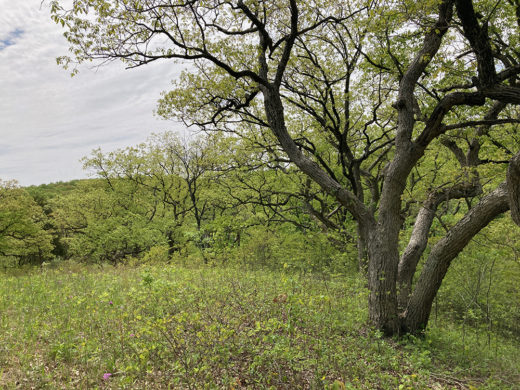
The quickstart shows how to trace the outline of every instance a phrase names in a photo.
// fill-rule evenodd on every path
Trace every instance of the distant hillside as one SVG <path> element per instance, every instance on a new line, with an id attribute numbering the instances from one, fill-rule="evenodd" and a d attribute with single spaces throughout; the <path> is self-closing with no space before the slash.
<path id="1" fill-rule="evenodd" d="M 65 194 L 75 189 L 82 183 L 95 182 L 100 179 L 79 179 L 63 182 L 65 181 L 60 181 L 53 183 L 29 186 L 25 188 L 30 195 L 40 204 L 45 203 L 49 200 L 59 195 Z"/>

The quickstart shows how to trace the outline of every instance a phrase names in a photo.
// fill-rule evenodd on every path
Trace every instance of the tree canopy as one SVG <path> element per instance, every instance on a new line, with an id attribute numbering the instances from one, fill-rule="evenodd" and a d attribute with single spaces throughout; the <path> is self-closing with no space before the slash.
<path id="1" fill-rule="evenodd" d="M 18 264 L 31 263 L 35 257 L 40 262 L 49 258 L 52 247 L 51 240 L 51 234 L 47 231 L 43 229 L 46 222 L 46 217 L 42 209 L 26 191 L 18 186 L 16 182 L 10 181 L 0 181 L 0 255 L 7 259 L 14 259 Z"/>

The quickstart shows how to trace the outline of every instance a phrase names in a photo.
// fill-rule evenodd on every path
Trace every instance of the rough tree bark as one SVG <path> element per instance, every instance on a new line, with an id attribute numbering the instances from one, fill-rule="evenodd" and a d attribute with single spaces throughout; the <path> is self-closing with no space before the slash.
<path id="1" fill-rule="evenodd" d="M 415 125 L 415 98 L 414 93 L 417 83 L 430 61 L 438 51 L 452 17 L 453 1 L 448 0 L 441 3 L 439 7 L 439 16 L 437 21 L 425 38 L 423 45 L 401 79 L 397 101 L 394 105 L 398 112 L 398 125 L 395 143 L 395 156 L 385 169 L 385 174 L 379 207 L 379 215 L 375 229 L 371 229 L 370 239 L 368 244 L 369 264 L 369 314 L 371 322 L 387 335 L 399 334 L 401 326 L 399 318 L 397 296 L 397 281 L 399 258 L 398 242 L 403 220 L 401 216 L 401 197 L 406 186 L 406 181 L 412 169 L 424 152 L 425 147 L 419 147 L 412 140 L 412 136 Z"/>
<path id="2" fill-rule="evenodd" d="M 520 226 L 520 154 L 517 154 L 511 161 L 508 168 L 507 173 L 507 186 L 509 198 L 509 202 L 511 209 L 511 216 L 513 220 L 516 224 Z"/>

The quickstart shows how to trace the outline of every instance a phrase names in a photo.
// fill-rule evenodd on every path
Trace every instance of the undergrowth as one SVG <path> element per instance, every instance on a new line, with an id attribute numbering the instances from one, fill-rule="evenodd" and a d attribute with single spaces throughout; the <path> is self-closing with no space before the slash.
<path id="1" fill-rule="evenodd" d="M 519 346 L 496 337 L 482 337 L 442 320 L 436 320 L 423 338 L 384 339 L 367 325 L 366 301 L 367 293 L 362 280 L 355 276 L 302 275 L 264 270 L 247 271 L 234 268 L 210 267 L 189 268 L 178 265 L 151 265 L 139 267 L 84 266 L 73 263 L 64 263 L 56 269 L 48 267 L 20 275 L 0 274 L 0 388 L 131 389 L 169 388 L 182 389 L 264 389 L 498 389 L 519 388 L 520 378 Z"/>

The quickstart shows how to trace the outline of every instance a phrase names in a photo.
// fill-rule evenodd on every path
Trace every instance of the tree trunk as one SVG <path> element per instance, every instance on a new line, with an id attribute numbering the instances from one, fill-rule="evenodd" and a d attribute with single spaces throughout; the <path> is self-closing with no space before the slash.
<path id="1" fill-rule="evenodd" d="M 416 333 L 420 332 L 427 326 L 433 301 L 452 261 L 478 232 L 492 221 L 495 217 L 509 209 L 509 205 L 506 184 L 502 183 L 499 187 L 485 197 L 474 207 L 454 226 L 450 230 L 445 237 L 438 242 L 432 249 L 409 301 L 407 308 L 403 316 L 402 328 L 405 332 Z"/>
<path id="2" fill-rule="evenodd" d="M 417 265 L 427 245 L 430 228 L 434 218 L 436 205 L 431 203 L 427 200 L 417 215 L 416 219 L 410 240 L 400 260 L 398 268 L 398 305 L 400 311 L 405 311 L 412 288 L 413 277 L 415 273 Z"/>
<path id="3" fill-rule="evenodd" d="M 400 213 L 401 209 L 400 197 L 405 186 L 407 173 L 406 160 L 398 157 L 387 167 L 380 204 L 378 220 L 374 227 L 369 230 L 367 246 L 369 258 L 368 273 L 368 283 L 370 292 L 369 299 L 369 315 L 371 324 L 388 336 L 399 334 L 399 324 L 397 300 L 397 274 L 399 259 L 399 235 L 403 221 Z"/>
<path id="4" fill-rule="evenodd" d="M 372 325 L 379 329 L 387 336 L 391 336 L 399 333 L 399 323 L 397 306 L 396 285 L 398 253 L 391 240 L 387 240 L 377 229 L 375 234 L 371 234 L 367 247 L 369 256 L 368 272 L 369 298 L 369 317 Z"/>
<path id="5" fill-rule="evenodd" d="M 516 224 L 520 226 L 520 153 L 517 153 L 510 162 L 507 172 L 507 184 L 508 190 L 509 200 L 511 211 L 511 216 L 513 220 Z"/>
<path id="6" fill-rule="evenodd" d="M 358 271 L 364 274 L 368 273 L 368 264 L 367 243 L 367 239 L 364 235 L 363 231 L 358 224 L 357 229 L 357 233 L 358 237 L 357 237 L 358 267 Z"/>

